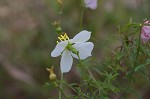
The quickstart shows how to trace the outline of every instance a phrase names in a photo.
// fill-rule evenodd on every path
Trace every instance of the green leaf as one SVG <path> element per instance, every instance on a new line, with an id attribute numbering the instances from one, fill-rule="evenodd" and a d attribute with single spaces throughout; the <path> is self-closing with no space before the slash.
<path id="1" fill-rule="evenodd" d="M 134 70 L 135 72 L 141 70 L 139 69 L 145 68 L 145 65 L 144 64 L 140 65 L 134 68 L 136 69 Z"/>
<path id="2" fill-rule="evenodd" d="M 147 65 L 150 64 L 150 59 L 147 59 L 146 62 Z"/>

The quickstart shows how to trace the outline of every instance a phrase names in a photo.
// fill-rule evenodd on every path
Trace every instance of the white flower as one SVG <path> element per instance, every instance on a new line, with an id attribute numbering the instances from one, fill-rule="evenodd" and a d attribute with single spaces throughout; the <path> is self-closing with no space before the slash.
<path id="1" fill-rule="evenodd" d="M 58 38 L 62 41 L 60 43 L 59 41 L 55 48 L 51 53 L 52 58 L 53 57 L 57 57 L 61 55 L 61 63 L 60 61 L 61 72 L 64 73 L 69 72 L 72 66 L 73 62 L 73 57 L 78 59 L 78 58 L 82 59 L 86 59 L 87 57 L 91 56 L 91 53 L 93 49 L 94 45 L 92 42 L 85 42 L 88 41 L 90 39 L 91 33 L 91 32 L 84 30 L 82 31 L 76 35 L 73 39 L 69 39 L 67 35 L 65 34 L 63 37 L 62 35 Z"/>
<path id="2" fill-rule="evenodd" d="M 90 9 L 95 10 L 97 7 L 97 0 L 84 0 L 85 4 L 85 7 L 90 8 Z"/>

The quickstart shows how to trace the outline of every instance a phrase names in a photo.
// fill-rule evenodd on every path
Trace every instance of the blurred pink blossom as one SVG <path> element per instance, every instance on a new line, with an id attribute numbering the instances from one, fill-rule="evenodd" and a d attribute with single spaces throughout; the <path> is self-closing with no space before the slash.
<path id="1" fill-rule="evenodd" d="M 149 41 L 150 39 L 150 26 L 143 26 L 141 30 L 141 40 L 145 43 Z M 150 24 L 150 20 L 148 20 L 143 23 L 145 24 Z"/>
<path id="2" fill-rule="evenodd" d="M 89 9 L 95 10 L 97 7 L 97 0 L 84 0 L 85 4 L 86 9 L 87 8 L 91 8 Z"/>

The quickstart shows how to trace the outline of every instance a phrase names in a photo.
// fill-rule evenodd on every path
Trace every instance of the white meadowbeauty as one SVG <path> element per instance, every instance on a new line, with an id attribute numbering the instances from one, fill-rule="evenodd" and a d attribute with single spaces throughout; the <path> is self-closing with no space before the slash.
<path id="1" fill-rule="evenodd" d="M 64 73 L 69 72 L 72 66 L 73 62 L 73 57 L 77 59 L 85 59 L 90 56 L 91 56 L 91 53 L 93 49 L 94 45 L 92 42 L 86 42 L 90 39 L 91 35 L 91 32 L 84 30 L 82 31 L 76 35 L 75 36 L 73 39 L 69 39 L 69 38 L 66 34 L 62 35 L 59 35 L 61 36 L 57 38 L 62 42 L 57 42 L 57 44 L 55 48 L 51 53 L 52 58 L 53 57 L 57 57 L 61 55 L 61 59 L 60 64 L 61 72 Z"/>

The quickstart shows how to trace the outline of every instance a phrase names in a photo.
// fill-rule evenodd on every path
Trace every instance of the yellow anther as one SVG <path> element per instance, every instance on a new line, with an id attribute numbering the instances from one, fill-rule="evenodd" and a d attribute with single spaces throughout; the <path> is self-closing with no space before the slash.
<path id="1" fill-rule="evenodd" d="M 60 42 L 57 41 L 56 43 L 58 44 Z"/>
<path id="2" fill-rule="evenodd" d="M 65 32 L 64 37 L 66 40 L 69 40 L 69 38 L 67 34 Z"/>
<path id="3" fill-rule="evenodd" d="M 66 40 L 65 36 L 61 35 L 60 35 L 63 40 L 65 41 Z"/>
<path id="4" fill-rule="evenodd" d="M 57 38 L 61 41 L 62 41 L 64 40 L 60 37 Z"/>
<path id="5" fill-rule="evenodd" d="M 67 34 L 66 33 L 63 35 L 61 35 L 57 38 L 61 41 L 65 41 L 70 39 L 69 38 Z M 58 41 L 57 43 L 59 43 Z"/>

